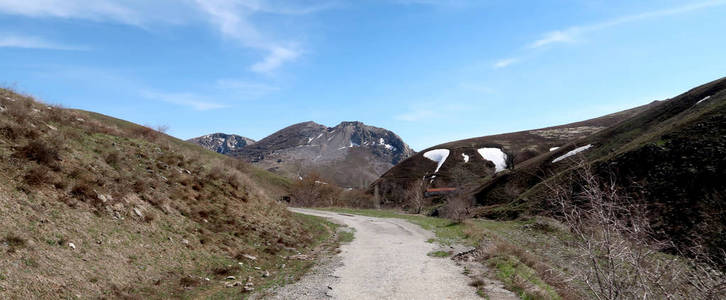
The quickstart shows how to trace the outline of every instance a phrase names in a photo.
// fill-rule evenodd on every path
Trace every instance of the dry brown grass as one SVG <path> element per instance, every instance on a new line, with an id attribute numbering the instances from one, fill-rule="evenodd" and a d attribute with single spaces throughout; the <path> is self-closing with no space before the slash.
<path id="1" fill-rule="evenodd" d="M 95 114 L 47 106 L 30 98 L 0 88 L 0 104 L 7 110 L 0 114 L 0 220 L 0 237 L 23 231 L 27 247 L 12 247 L 14 253 L 0 261 L 0 274 L 10 279 L 0 282 L 0 298 L 71 298 L 78 294 L 93 298 L 179 298 L 218 288 L 213 268 L 236 264 L 235 255 L 243 251 L 258 256 L 256 264 L 266 269 L 280 271 L 281 255 L 288 255 L 284 247 L 295 247 L 301 250 L 315 241 L 315 236 L 324 232 L 294 217 L 268 195 L 267 187 L 277 188 L 277 182 L 267 182 L 264 172 L 235 161 L 207 153 L 153 130 Z M 259 272 L 249 267 L 232 271 L 243 277 Z M 274 279 L 255 278 L 257 285 Z M 212 277 L 213 283 L 201 281 L 200 277 Z M 195 284 L 179 284 L 192 277 Z M 9 249 L 9 243 L 3 241 L 0 246 Z M 70 248 L 68 243 L 74 243 L 76 250 Z"/>
<path id="2" fill-rule="evenodd" d="M 27 184 L 31 186 L 37 186 L 50 183 L 54 181 L 50 168 L 42 165 L 33 166 L 27 171 L 23 177 L 23 181 Z"/>
<path id="3" fill-rule="evenodd" d="M 40 139 L 33 139 L 26 145 L 20 148 L 15 152 L 16 156 L 24 158 L 33 161 L 37 162 L 44 165 L 49 166 L 53 164 L 60 159 L 59 150 L 57 146 Z"/>

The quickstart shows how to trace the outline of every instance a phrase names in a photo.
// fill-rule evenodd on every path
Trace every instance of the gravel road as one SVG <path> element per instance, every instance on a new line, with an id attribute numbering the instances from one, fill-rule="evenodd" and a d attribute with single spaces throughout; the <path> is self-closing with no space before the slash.
<path id="1" fill-rule="evenodd" d="M 425 241 L 434 237 L 433 233 L 404 220 L 358 216 L 315 210 L 290 208 L 295 212 L 324 217 L 355 229 L 355 239 L 351 243 L 343 245 L 340 254 L 326 262 L 317 270 L 306 276 L 299 282 L 278 289 L 271 298 L 278 299 L 483 299 L 476 295 L 476 290 L 468 285 L 470 280 L 452 260 L 447 258 L 434 258 L 426 255 L 438 247 Z"/>

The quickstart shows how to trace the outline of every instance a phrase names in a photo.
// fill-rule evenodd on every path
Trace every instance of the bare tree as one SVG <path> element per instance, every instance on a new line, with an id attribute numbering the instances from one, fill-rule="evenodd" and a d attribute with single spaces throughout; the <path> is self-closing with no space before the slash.
<path id="1" fill-rule="evenodd" d="M 469 209 L 472 205 L 472 198 L 469 193 L 471 189 L 475 184 L 477 175 L 461 166 L 450 171 L 450 183 L 455 190 L 448 193 L 446 197 L 447 201 L 445 209 L 445 216 L 456 223 L 461 223 L 468 217 Z"/>
<path id="2" fill-rule="evenodd" d="M 415 180 L 409 184 L 404 193 L 404 195 L 407 204 L 412 212 L 417 214 L 421 213 L 423 205 L 425 188 L 424 180 L 420 178 Z"/>
<path id="3" fill-rule="evenodd" d="M 688 259 L 682 256 L 668 255 L 659 251 L 672 244 L 668 242 L 656 239 L 646 214 L 646 208 L 643 203 L 627 197 L 619 191 L 614 178 L 604 182 L 592 172 L 588 164 L 581 162 L 568 182 L 576 184 L 548 185 L 553 194 L 552 203 L 557 208 L 562 218 L 574 236 L 574 242 L 580 256 L 577 262 L 581 265 L 574 269 L 575 276 L 584 283 L 596 299 L 717 299 L 726 296 L 724 274 L 702 260 Z"/>

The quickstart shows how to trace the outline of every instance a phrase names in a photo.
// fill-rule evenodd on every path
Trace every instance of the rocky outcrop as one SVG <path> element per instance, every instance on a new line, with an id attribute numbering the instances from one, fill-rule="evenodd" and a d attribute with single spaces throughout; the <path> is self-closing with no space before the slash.
<path id="1" fill-rule="evenodd" d="M 190 139 L 188 141 L 199 145 L 209 150 L 224 154 L 240 149 L 246 146 L 254 144 L 254 140 L 241 136 L 232 134 L 214 133 Z"/>
<path id="2" fill-rule="evenodd" d="M 313 122 L 305 122 L 292 125 L 276 132 L 254 144 L 230 152 L 229 154 L 243 159 L 268 170 L 294 178 L 315 172 L 332 182 L 345 187 L 364 187 L 393 166 L 416 153 L 397 135 L 386 129 L 370 126 L 360 122 L 343 122 L 334 127 L 329 127 Z"/>

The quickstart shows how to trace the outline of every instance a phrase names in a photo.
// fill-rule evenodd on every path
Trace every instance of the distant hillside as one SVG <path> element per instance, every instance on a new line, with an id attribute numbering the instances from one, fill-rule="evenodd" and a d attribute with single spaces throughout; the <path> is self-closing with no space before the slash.
<path id="1" fill-rule="evenodd" d="M 405 203 L 405 192 L 416 180 L 426 177 L 426 187 L 431 188 L 449 187 L 455 185 L 475 186 L 486 182 L 492 175 L 504 169 L 515 168 L 519 165 L 550 150 L 607 128 L 659 104 L 654 102 L 650 104 L 592 119 L 559 126 L 473 138 L 441 144 L 424 150 L 403 161 L 389 170 L 370 186 L 370 192 L 375 192 L 385 205 L 399 206 Z M 447 154 L 440 159 L 426 157 L 438 152 Z"/>
<path id="2" fill-rule="evenodd" d="M 211 151 L 224 154 L 241 149 L 243 147 L 254 144 L 254 140 L 241 136 L 232 134 L 214 133 L 186 140 L 199 145 Z"/>
<path id="3" fill-rule="evenodd" d="M 230 152 L 230 155 L 241 158 L 258 167 L 292 178 L 316 172 L 325 179 L 344 187 L 365 187 L 394 165 L 414 154 L 413 150 L 396 134 L 388 130 L 366 125 L 360 122 L 343 122 L 332 128 L 312 122 L 306 122 L 293 125 L 276 132 L 258 142 Z"/>
<path id="4" fill-rule="evenodd" d="M 647 216 L 660 237 L 672 240 L 679 249 L 687 249 L 697 244 L 705 246 L 712 256 L 718 258 L 722 249 L 726 249 L 726 206 L 723 199 L 726 192 L 726 82 L 726 77 L 695 88 L 679 96 L 599 118 L 561 126 L 478 138 L 447 143 L 424 150 L 394 167 L 372 184 L 369 191 L 377 196 L 382 205 L 409 207 L 408 196 L 403 190 L 416 180 L 425 176 L 424 187 L 457 187 L 458 196 L 468 200 L 469 216 L 511 220 L 521 216 L 541 214 L 552 215 L 556 208 L 549 205 L 553 196 L 550 187 L 558 186 L 577 193 L 581 185 L 577 175 L 580 162 L 586 162 L 603 182 L 615 182 L 627 199 L 644 202 Z M 431 214 L 438 214 L 447 200 L 447 196 L 433 193 L 425 200 Z"/>
<path id="5" fill-rule="evenodd" d="M 474 194 L 477 204 L 484 206 L 474 213 L 482 216 L 511 218 L 523 214 L 542 213 L 548 210 L 546 203 L 550 192 L 546 184 L 571 185 L 570 176 L 577 161 L 583 159 L 592 164 L 594 169 L 602 178 L 613 179 L 634 199 L 643 200 L 647 203 L 648 214 L 657 230 L 671 238 L 681 246 L 687 247 L 697 240 L 707 246 L 715 256 L 720 249 L 726 249 L 726 207 L 724 203 L 726 170 L 726 78 L 700 86 L 674 98 L 661 102 L 645 111 L 612 127 L 563 146 L 555 151 L 545 153 L 518 166 L 511 172 L 504 173 L 475 190 Z M 567 156 L 577 150 L 583 150 L 577 155 Z"/>
<path id="6" fill-rule="evenodd" d="M 286 193 L 289 180 L 143 126 L 95 113 L 50 106 L 6 89 L 0 89 L 0 251 L 0 299 L 48 299 L 95 298 L 103 299 L 234 298 L 241 297 L 242 285 L 227 289 L 222 281 L 229 275 L 244 280 L 250 276 L 254 287 L 269 286 L 299 275 L 311 262 L 284 259 L 289 255 L 298 254 L 330 233 L 318 220 L 295 216 L 275 200 Z M 269 277 L 260 276 L 266 271 L 270 273 Z"/>

